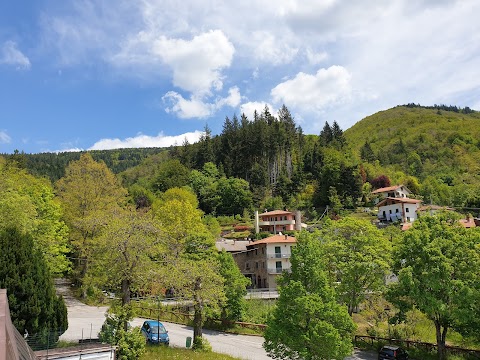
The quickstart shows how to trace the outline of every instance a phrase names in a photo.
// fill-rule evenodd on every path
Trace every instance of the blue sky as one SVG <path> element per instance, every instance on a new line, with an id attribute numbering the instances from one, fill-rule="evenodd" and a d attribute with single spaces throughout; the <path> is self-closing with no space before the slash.
<path id="1" fill-rule="evenodd" d="M 344 130 L 366 116 L 397 105 L 412 102 L 428 105 L 444 103 L 480 110 L 480 33 L 478 29 L 480 2 L 475 0 L 369 1 L 324 0 L 320 1 L 284 0 L 201 1 L 143 0 L 5 0 L 0 3 L 0 153 L 11 153 L 16 149 L 29 153 L 127 147 L 168 146 L 185 140 L 196 141 L 207 123 L 215 135 L 220 133 L 225 118 L 244 113 L 251 119 L 254 109 L 261 111 L 266 103 L 274 114 L 285 103 L 305 133 L 318 134 L 326 121 L 337 121 Z"/>

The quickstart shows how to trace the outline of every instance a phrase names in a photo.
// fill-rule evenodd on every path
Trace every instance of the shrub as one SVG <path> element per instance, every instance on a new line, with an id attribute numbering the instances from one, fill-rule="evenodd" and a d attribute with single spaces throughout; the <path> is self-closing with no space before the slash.
<path id="1" fill-rule="evenodd" d="M 132 360 L 139 359 L 141 355 L 145 352 L 145 337 L 143 336 L 139 327 L 131 329 L 127 331 L 121 330 L 119 333 L 118 347 L 117 354 L 117 359 L 122 360 Z"/>
<path id="2" fill-rule="evenodd" d="M 212 348 L 210 344 L 206 338 L 200 337 L 196 337 L 193 342 L 193 344 L 192 349 L 196 351 L 209 352 L 213 351 L 212 350 Z"/>

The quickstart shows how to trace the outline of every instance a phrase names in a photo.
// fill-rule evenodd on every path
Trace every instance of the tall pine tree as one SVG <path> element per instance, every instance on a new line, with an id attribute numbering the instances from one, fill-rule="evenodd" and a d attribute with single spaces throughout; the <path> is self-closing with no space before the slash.
<path id="1" fill-rule="evenodd" d="M 0 231 L 0 281 L 0 288 L 7 289 L 8 300 L 13 324 L 21 334 L 29 333 L 31 337 L 35 336 L 40 347 L 56 342 L 58 338 L 68 327 L 66 306 L 62 298 L 57 296 L 47 265 L 41 253 L 34 248 L 33 240 L 30 235 L 22 233 L 17 228 L 7 228 Z"/>

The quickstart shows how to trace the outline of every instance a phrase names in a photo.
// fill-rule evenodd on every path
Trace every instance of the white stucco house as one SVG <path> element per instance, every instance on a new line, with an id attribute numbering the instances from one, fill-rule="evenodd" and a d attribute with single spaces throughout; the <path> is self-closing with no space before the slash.
<path id="1" fill-rule="evenodd" d="M 417 211 L 421 204 L 421 200 L 406 198 L 398 197 L 388 197 L 381 201 L 377 204 L 378 210 L 378 216 L 379 220 L 406 223 L 412 222 L 416 220 L 418 216 Z"/>
<path id="2" fill-rule="evenodd" d="M 411 192 L 406 186 L 402 185 L 393 185 L 395 186 L 386 187 L 377 189 L 371 192 L 372 195 L 375 196 L 374 200 L 373 200 L 375 204 L 377 204 L 384 199 L 389 197 L 392 198 L 408 198 L 411 193 Z"/>

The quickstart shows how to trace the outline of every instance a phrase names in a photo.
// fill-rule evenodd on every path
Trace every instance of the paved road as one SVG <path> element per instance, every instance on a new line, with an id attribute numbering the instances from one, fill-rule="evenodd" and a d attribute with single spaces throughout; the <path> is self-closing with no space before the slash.
<path id="1" fill-rule="evenodd" d="M 68 282 L 62 281 L 56 281 L 57 292 L 63 295 L 68 309 L 68 314 L 69 328 L 59 339 L 69 341 L 78 341 L 82 339 L 86 339 L 97 338 L 102 325 L 105 319 L 105 314 L 108 308 L 106 307 L 96 307 L 86 305 L 75 299 L 71 294 Z M 263 337 L 255 336 L 229 334 L 208 330 L 204 330 L 204 335 L 210 343 L 214 351 L 219 353 L 223 353 L 246 360 L 270 360 L 262 346 L 263 341 Z M 170 340 L 170 345 L 177 347 L 185 347 L 187 337 L 193 337 L 193 329 L 187 326 L 165 322 L 163 322 L 169 332 Z M 356 351 L 354 355 L 344 360 L 376 360 L 376 353 L 364 352 Z M 141 326 L 145 319 L 137 318 L 131 322 L 133 326 Z"/>

